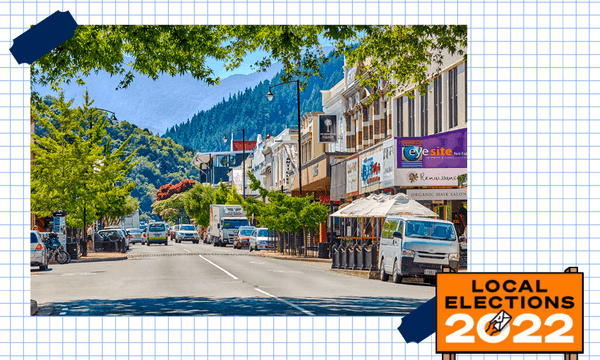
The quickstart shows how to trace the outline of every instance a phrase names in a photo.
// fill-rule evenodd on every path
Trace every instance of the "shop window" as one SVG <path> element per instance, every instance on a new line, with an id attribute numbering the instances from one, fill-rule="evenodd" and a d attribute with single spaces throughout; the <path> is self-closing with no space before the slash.
<path id="1" fill-rule="evenodd" d="M 442 132 L 442 77 L 438 76 L 434 81 L 434 133 Z"/>
<path id="2" fill-rule="evenodd" d="M 428 91 L 424 91 L 426 92 L 420 97 L 420 104 L 421 108 L 420 117 L 421 128 L 420 129 L 420 136 L 427 136 L 428 134 Z"/>
<path id="3" fill-rule="evenodd" d="M 403 101 L 404 97 L 401 97 L 396 100 L 396 109 L 397 117 L 396 115 L 397 129 L 397 137 L 403 137 Z"/>
<path id="4" fill-rule="evenodd" d="M 449 107 L 449 128 L 455 128 L 458 124 L 458 102 L 457 79 L 457 66 L 452 69 L 448 71 L 448 79 Z"/>
<path id="5" fill-rule="evenodd" d="M 411 92 L 411 96 L 409 96 L 407 100 L 408 112 L 408 136 L 411 137 L 415 137 L 415 119 L 414 98 L 414 94 L 415 93 Z"/>

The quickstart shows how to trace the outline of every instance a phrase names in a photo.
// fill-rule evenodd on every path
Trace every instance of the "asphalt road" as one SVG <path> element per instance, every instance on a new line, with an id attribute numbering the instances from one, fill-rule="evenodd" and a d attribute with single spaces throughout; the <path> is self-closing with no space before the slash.
<path id="1" fill-rule="evenodd" d="M 145 246 L 134 244 L 128 253 L 130 259 L 120 261 L 56 264 L 48 271 L 40 272 L 33 268 L 31 272 L 31 296 L 47 314 L 69 316 L 110 316 L 119 315 L 152 316 L 168 315 L 271 316 L 376 316 L 405 315 L 435 295 L 435 287 L 421 284 L 398 284 L 345 275 L 330 270 L 330 264 L 317 262 L 281 260 L 254 256 L 246 250 L 235 250 L 230 247 L 223 248 L 202 244 L 168 242 L 170 244 Z"/>

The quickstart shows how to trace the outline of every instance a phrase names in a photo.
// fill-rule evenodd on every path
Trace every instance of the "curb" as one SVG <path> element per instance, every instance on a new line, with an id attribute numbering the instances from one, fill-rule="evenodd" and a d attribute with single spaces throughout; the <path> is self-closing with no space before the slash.
<path id="1" fill-rule="evenodd" d="M 104 258 L 91 258 L 83 260 L 81 258 L 78 260 L 71 260 L 71 263 L 80 263 L 93 262 L 112 261 L 126 260 L 129 258 L 126 256 L 120 256 L 122 257 Z"/>
<path id="2" fill-rule="evenodd" d="M 301 257 L 286 257 L 276 256 L 266 253 L 268 254 L 262 253 L 252 252 L 249 256 L 263 257 L 272 259 L 283 260 L 301 261 L 308 262 L 310 262 L 331 263 L 331 259 L 312 258 L 310 257 L 305 258 Z"/>
<path id="3" fill-rule="evenodd" d="M 379 279 L 379 271 L 365 270 L 357 270 L 337 269 L 329 269 L 329 271 L 342 274 L 369 279 Z"/>

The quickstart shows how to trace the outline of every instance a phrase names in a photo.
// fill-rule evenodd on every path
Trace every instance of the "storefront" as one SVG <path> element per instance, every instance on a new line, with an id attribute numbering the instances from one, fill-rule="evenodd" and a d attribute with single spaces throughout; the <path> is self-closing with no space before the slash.
<path id="1" fill-rule="evenodd" d="M 395 185 L 403 189 L 409 196 L 437 213 L 441 219 L 455 222 L 459 235 L 463 232 L 467 222 L 467 190 L 466 185 L 467 163 L 467 129 L 463 128 L 420 138 L 395 138 L 397 150 Z"/>

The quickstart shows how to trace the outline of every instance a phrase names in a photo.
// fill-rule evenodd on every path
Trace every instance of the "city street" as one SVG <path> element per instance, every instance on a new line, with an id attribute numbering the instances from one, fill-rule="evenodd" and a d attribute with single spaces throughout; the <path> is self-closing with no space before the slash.
<path id="1" fill-rule="evenodd" d="M 128 260 L 100 262 L 72 263 L 64 265 L 52 264 L 48 271 L 40 272 L 34 267 L 31 272 L 31 298 L 39 302 L 41 309 L 51 309 L 50 315 L 75 316 L 108 316 L 119 315 L 152 316 L 168 315 L 271 316 L 374 316 L 405 315 L 435 295 L 435 287 L 421 284 L 398 284 L 346 275 L 331 271 L 328 263 L 271 259 L 252 255 L 246 250 L 215 247 L 211 245 L 169 242 L 168 246 L 162 245 L 143 246 L 139 244 L 132 245 Z"/>

